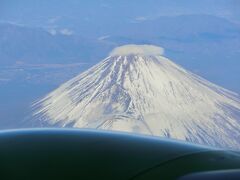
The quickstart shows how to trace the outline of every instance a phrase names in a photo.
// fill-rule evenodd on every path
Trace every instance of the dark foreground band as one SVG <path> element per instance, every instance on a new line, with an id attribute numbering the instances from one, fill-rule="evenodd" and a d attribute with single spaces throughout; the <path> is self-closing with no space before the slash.
<path id="1" fill-rule="evenodd" d="M 0 173 L 1 179 L 17 179 L 21 178 L 28 179 L 75 179 L 92 180 L 96 179 L 105 180 L 124 180 L 130 179 L 143 180 L 176 179 L 180 178 L 185 179 L 196 179 L 200 177 L 208 177 L 223 173 L 221 177 L 225 174 L 226 175 L 239 178 L 240 160 L 240 153 L 227 150 L 214 149 L 207 147 L 194 145 L 187 143 L 165 139 L 119 133 L 97 131 L 68 129 L 31 129 L 29 130 L 5 131 L 0 132 Z"/>

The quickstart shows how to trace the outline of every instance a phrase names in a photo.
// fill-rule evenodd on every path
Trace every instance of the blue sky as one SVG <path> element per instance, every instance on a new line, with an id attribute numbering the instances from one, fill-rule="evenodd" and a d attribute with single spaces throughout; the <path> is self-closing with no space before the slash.
<path id="1" fill-rule="evenodd" d="M 195 0 L 148 0 L 147 2 L 142 0 L 131 0 L 133 1 L 123 0 L 119 1 L 113 0 L 94 0 L 90 1 L 80 0 L 69 0 L 67 1 L 51 0 L 1 0 L 0 12 L 2 20 L 15 20 L 20 21 L 25 20 L 30 22 L 36 20 L 40 21 L 49 18 L 56 18 L 62 16 L 68 16 L 79 19 L 83 18 L 101 18 L 105 17 L 108 19 L 119 17 L 127 19 L 128 18 L 138 17 L 154 18 L 160 16 L 170 16 L 186 14 L 209 14 L 225 18 L 234 22 L 240 23 L 240 1 L 236 0 L 203 0 L 199 1 Z M 112 16 L 106 16 L 110 14 Z M 94 16 L 98 14 L 98 17 Z"/>

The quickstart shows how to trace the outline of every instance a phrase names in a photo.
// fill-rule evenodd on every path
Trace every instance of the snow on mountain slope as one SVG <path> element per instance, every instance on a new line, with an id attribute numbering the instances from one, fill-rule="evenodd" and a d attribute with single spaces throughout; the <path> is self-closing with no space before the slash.
<path id="1" fill-rule="evenodd" d="M 113 50 L 108 57 L 93 67 L 67 82 L 38 102 L 34 105 L 35 109 L 34 116 L 37 121 L 44 124 L 63 127 L 91 128 L 100 129 L 115 130 L 154 135 L 189 141 L 191 142 L 221 147 L 240 149 L 240 101 L 238 95 L 211 83 L 204 79 L 182 68 L 163 56 L 163 49 L 159 47 L 146 45 L 126 45 Z"/>

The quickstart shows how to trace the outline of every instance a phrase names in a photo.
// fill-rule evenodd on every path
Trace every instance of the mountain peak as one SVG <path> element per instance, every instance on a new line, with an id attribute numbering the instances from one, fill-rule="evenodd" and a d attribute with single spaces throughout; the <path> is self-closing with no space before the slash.
<path id="1" fill-rule="evenodd" d="M 113 130 L 147 134 L 184 140 L 197 143 L 223 147 L 237 148 L 240 149 L 240 139 L 239 135 L 240 123 L 239 119 L 240 113 L 240 101 L 233 93 L 214 84 L 186 70 L 163 56 L 163 49 L 159 47 L 147 45 L 126 45 L 114 49 L 110 54 L 110 56 L 96 65 L 67 82 L 54 91 L 49 94 L 35 105 L 36 109 L 34 115 L 40 124 L 46 124 L 52 126 L 86 128 Z"/>
<path id="2" fill-rule="evenodd" d="M 150 55 L 154 56 L 159 55 L 163 55 L 164 53 L 164 49 L 162 47 L 151 45 L 142 45 L 128 44 L 130 45 L 125 45 L 117 47 L 108 55 L 113 56 L 120 56 L 137 55 L 143 55 L 147 56 Z"/>

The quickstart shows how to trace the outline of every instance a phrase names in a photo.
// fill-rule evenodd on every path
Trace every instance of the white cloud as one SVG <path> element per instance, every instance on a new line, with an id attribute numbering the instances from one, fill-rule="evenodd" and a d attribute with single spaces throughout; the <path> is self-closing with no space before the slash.
<path id="1" fill-rule="evenodd" d="M 12 25 L 24 27 L 26 27 L 26 25 L 24 24 L 12 21 L 10 21 L 0 20 L 0 23 L 6 23 Z"/>
<path id="2" fill-rule="evenodd" d="M 65 28 L 66 29 L 61 29 L 59 32 L 61 33 L 59 34 L 66 35 L 68 36 L 73 34 L 73 31 L 70 30 Z"/>
<path id="3" fill-rule="evenodd" d="M 114 49 L 113 50 L 109 55 L 111 56 L 126 55 L 133 54 L 150 55 L 163 55 L 164 53 L 164 49 L 162 47 L 151 45 L 142 45 L 128 44 L 130 45 L 126 45 L 118 47 Z"/>
<path id="4" fill-rule="evenodd" d="M 48 31 L 52 36 L 53 34 L 53 36 L 57 34 L 57 31 L 54 29 L 49 29 Z"/>
<path id="5" fill-rule="evenodd" d="M 60 20 L 61 16 L 55 16 L 57 17 L 50 18 L 48 21 L 48 23 L 52 24 L 58 22 L 56 21 Z"/>
<path id="6" fill-rule="evenodd" d="M 146 17 L 140 16 L 142 17 L 136 17 L 135 20 L 138 21 L 145 21 L 149 19 Z"/>
<path id="7" fill-rule="evenodd" d="M 102 36 L 97 39 L 100 41 L 105 40 L 109 38 L 111 36 L 109 35 L 104 35 L 106 36 Z"/>
<path id="8" fill-rule="evenodd" d="M 58 34 L 69 36 L 73 34 L 73 31 L 69 29 L 66 28 L 62 29 L 54 29 L 52 28 L 47 30 L 50 34 L 54 36 Z"/>

